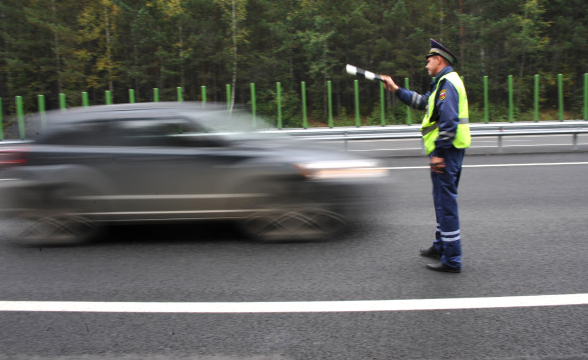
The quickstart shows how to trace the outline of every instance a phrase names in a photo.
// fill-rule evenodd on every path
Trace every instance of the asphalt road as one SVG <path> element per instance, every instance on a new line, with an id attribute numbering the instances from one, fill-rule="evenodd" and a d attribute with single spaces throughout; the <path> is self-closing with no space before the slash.
<path id="1" fill-rule="evenodd" d="M 362 226 L 334 241 L 317 243 L 262 244 L 243 240 L 235 230 L 225 224 L 115 229 L 100 241 L 86 246 L 24 248 L 0 237 L 0 301 L 23 304 L 67 301 L 71 304 L 127 302 L 152 303 L 161 301 L 161 311 L 146 313 L 125 309 L 118 311 L 0 311 L 0 359 L 197 359 L 201 360 L 266 359 L 587 359 L 588 351 L 588 305 L 522 306 L 526 295 L 588 294 L 588 210 L 588 153 L 555 152 L 538 154 L 468 155 L 459 191 L 465 268 L 461 274 L 441 274 L 425 269 L 426 259 L 418 257 L 418 249 L 428 246 L 433 235 L 434 225 L 426 157 L 418 156 L 418 146 L 416 154 L 382 158 L 392 174 L 389 187 L 380 191 L 379 201 L 368 206 L 382 209 Z M 439 299 L 440 305 L 448 299 L 486 299 L 497 297 L 511 299 L 506 307 L 440 308 L 425 310 L 352 311 L 344 305 L 355 300 L 398 300 Z M 180 303 L 200 303 L 321 302 L 345 307 L 330 311 L 304 312 L 301 303 L 293 304 L 293 312 L 211 313 L 181 310 Z"/>

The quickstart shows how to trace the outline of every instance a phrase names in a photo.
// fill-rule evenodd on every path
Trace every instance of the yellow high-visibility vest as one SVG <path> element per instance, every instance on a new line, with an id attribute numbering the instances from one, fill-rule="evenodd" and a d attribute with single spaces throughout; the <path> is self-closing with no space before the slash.
<path id="1" fill-rule="evenodd" d="M 450 82 L 456 89 L 459 97 L 458 112 L 459 121 L 453 143 L 453 146 L 457 148 L 466 148 L 470 146 L 471 142 L 471 138 L 469 124 L 468 100 L 463 82 L 457 73 L 453 71 L 446 74 L 440 78 L 435 87 L 428 100 L 427 110 L 422 123 L 421 131 L 427 155 L 431 153 L 435 148 L 435 141 L 439 136 L 439 126 L 438 121 L 430 122 L 434 110 L 436 97 L 440 83 L 444 79 Z"/>

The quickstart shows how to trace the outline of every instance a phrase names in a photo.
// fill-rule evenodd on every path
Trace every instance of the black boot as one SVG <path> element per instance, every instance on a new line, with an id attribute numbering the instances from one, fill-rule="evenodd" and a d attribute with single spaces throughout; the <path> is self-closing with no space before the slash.
<path id="1" fill-rule="evenodd" d="M 439 263 L 437 264 L 427 264 L 426 266 L 427 268 L 435 271 L 453 273 L 460 273 L 462 269 L 458 268 L 451 267 L 443 263 Z"/>
<path id="2" fill-rule="evenodd" d="M 437 259 L 437 260 L 441 258 L 442 254 L 432 246 L 429 248 L 420 250 L 420 255 L 424 257 L 428 257 L 430 258 Z"/>

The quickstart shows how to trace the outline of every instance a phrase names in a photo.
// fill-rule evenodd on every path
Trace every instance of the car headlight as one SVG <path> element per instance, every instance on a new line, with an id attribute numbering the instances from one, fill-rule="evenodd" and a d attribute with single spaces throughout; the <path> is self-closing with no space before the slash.
<path id="1" fill-rule="evenodd" d="M 385 168 L 377 167 L 377 161 L 371 160 L 347 160 L 345 161 L 321 161 L 298 164 L 296 166 L 304 177 L 311 179 L 318 179 L 322 180 L 329 179 L 346 179 L 369 178 L 375 178 L 387 176 L 388 172 Z"/>

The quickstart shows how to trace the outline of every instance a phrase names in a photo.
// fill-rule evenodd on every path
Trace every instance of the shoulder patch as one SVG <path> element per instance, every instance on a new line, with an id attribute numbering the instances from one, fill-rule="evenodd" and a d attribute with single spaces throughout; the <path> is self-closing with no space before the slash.
<path id="1" fill-rule="evenodd" d="M 440 92 L 439 96 L 439 100 L 445 100 L 445 99 L 447 95 L 447 91 L 446 89 L 442 89 Z"/>

